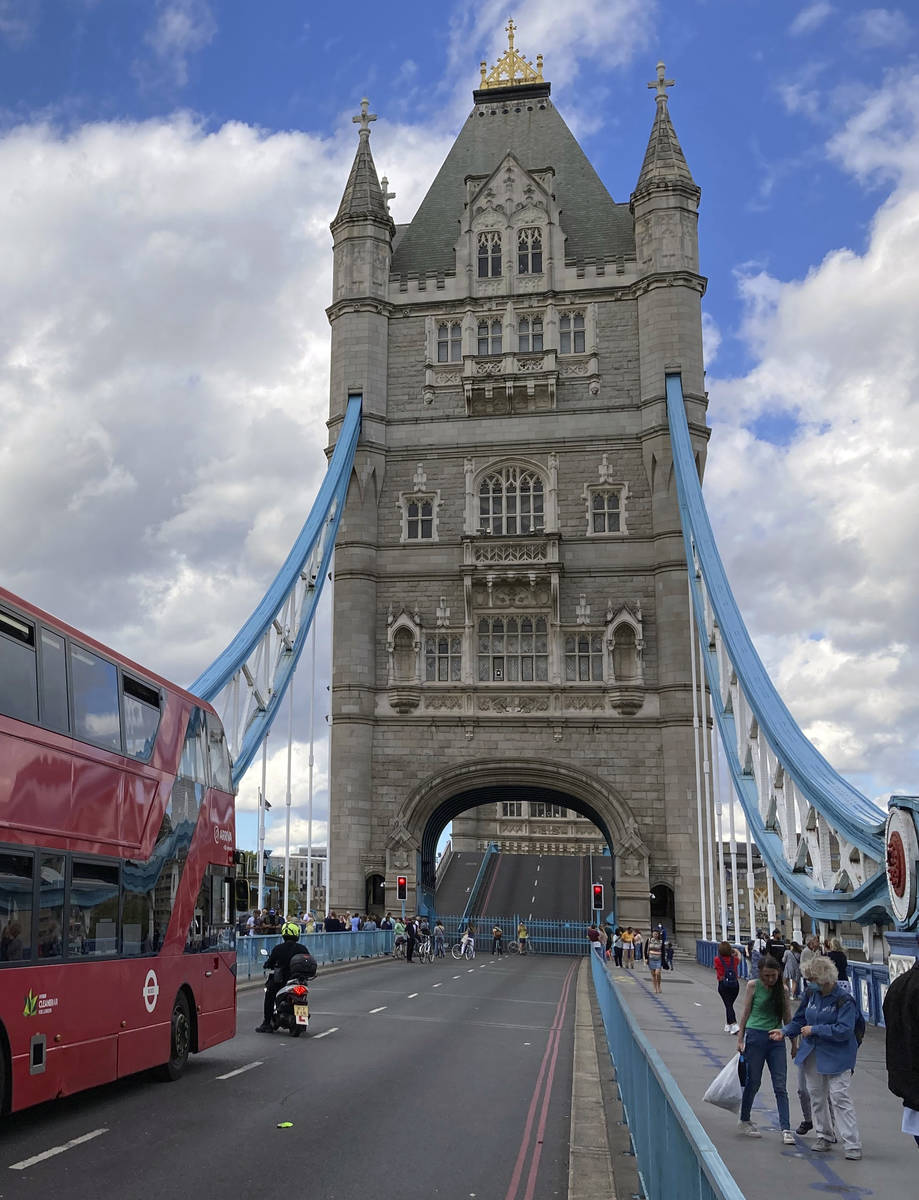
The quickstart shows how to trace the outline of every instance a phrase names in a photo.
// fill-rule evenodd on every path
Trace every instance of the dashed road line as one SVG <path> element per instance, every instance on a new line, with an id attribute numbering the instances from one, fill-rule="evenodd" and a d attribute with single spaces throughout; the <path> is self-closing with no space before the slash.
<path id="1" fill-rule="evenodd" d="M 319 1034 L 313 1035 L 312 1040 L 319 1040 L 336 1032 L 337 1032 L 339 1027 L 333 1027 Z"/>
<path id="2" fill-rule="evenodd" d="M 442 986 L 442 984 L 440 983 L 436 983 L 433 985 L 431 985 L 435 988 Z"/>
<path id="3" fill-rule="evenodd" d="M 417 993 L 413 993 L 409 994 L 407 998 L 415 998 L 420 994 L 416 992 Z"/>
<path id="4" fill-rule="evenodd" d="M 32 1157 L 10 1165 L 9 1169 L 18 1170 L 23 1170 L 64 1152 L 79 1145 L 90 1141 L 108 1132 L 108 1128 L 100 1128 L 53 1148 Z"/>
<path id="5" fill-rule="evenodd" d="M 378 1013 L 385 1010 L 387 1006 L 381 1006 L 368 1011 L 372 1014 Z"/>
<path id="6" fill-rule="evenodd" d="M 227 1073 L 215 1078 L 218 1080 L 226 1080 L 242 1074 L 263 1064 L 262 1059 L 251 1063 Z"/>
<path id="7" fill-rule="evenodd" d="M 459 975 L 455 975 L 453 978 L 454 980 L 459 979 L 462 977 Z"/>

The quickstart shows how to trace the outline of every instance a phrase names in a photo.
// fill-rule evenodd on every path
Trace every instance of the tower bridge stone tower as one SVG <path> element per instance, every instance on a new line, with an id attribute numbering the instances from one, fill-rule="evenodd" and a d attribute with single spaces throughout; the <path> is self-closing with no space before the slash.
<path id="1" fill-rule="evenodd" d="M 369 149 L 372 115 L 362 101 L 357 153 L 332 230 L 334 243 L 330 430 L 335 441 L 349 393 L 363 393 L 363 426 L 336 551 L 329 894 L 332 906 L 363 907 L 384 882 L 391 907 L 397 874 L 409 875 L 409 907 L 431 902 L 436 838 L 449 819 L 483 802 L 556 804 L 593 819 L 613 854 L 617 919 L 647 925 L 652 887 L 673 889 L 678 928 L 695 928 L 699 913 L 686 566 L 674 491 L 665 404 L 665 371 L 680 369 L 701 470 L 706 441 L 697 238 L 699 196 L 670 120 L 664 67 L 659 64 L 653 128 L 631 201 L 614 202 L 551 101 L 550 83 L 514 49 L 512 27 L 509 50 L 473 94 L 473 109 L 411 223 L 396 228 Z"/>

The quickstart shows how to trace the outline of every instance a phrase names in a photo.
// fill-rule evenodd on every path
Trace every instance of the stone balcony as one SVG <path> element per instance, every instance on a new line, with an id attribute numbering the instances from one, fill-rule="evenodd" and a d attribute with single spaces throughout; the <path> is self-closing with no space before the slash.
<path id="1" fill-rule="evenodd" d="M 559 356 L 557 349 L 551 348 L 538 352 L 485 355 L 465 355 L 462 363 L 427 365 L 423 395 L 425 403 L 433 403 L 437 390 L 462 386 L 467 416 L 507 415 L 550 410 L 556 408 L 558 379 L 584 379 L 592 389 L 599 386 L 598 362 L 595 355 Z"/>

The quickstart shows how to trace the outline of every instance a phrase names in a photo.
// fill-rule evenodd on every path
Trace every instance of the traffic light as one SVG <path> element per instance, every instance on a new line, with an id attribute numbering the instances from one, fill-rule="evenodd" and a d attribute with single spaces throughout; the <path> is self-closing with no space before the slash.
<path id="1" fill-rule="evenodd" d="M 603 909 L 604 905 L 604 888 L 602 883 L 596 883 L 592 885 L 592 908 L 598 911 Z"/>
<path id="2" fill-rule="evenodd" d="M 407 877 L 403 876 L 397 876 L 397 899 L 401 901 L 407 899 Z"/>

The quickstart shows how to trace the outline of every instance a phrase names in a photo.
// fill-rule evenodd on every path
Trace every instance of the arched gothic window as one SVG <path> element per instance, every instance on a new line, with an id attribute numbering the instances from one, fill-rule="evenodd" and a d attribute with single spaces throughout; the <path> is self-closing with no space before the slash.
<path id="1" fill-rule="evenodd" d="M 542 231 L 538 228 L 523 228 L 518 231 L 517 239 L 518 251 L 518 274 L 538 274 L 542 272 Z"/>
<path id="2" fill-rule="evenodd" d="M 623 622 L 615 627 L 613 634 L 614 639 L 613 656 L 613 669 L 616 683 L 634 682 L 640 679 L 638 652 L 635 631 L 629 624 Z"/>
<path id="3" fill-rule="evenodd" d="M 479 486 L 479 532 L 498 535 L 531 534 L 543 531 L 545 526 L 544 498 L 544 482 L 535 472 L 511 465 L 485 476 Z"/>
<path id="4" fill-rule="evenodd" d="M 413 635 L 409 629 L 402 627 L 395 634 L 393 640 L 393 681 L 403 683 L 413 681 L 416 675 L 416 658 Z"/>
<path id="5" fill-rule="evenodd" d="M 522 316 L 518 322 L 518 352 L 523 353 L 543 351 L 543 323 L 541 317 L 535 316 Z"/>
<path id="6" fill-rule="evenodd" d="M 501 235 L 500 231 L 483 231 L 478 234 L 477 244 L 478 256 L 478 278 L 499 277 L 502 272 L 502 258 Z"/>
<path id="7" fill-rule="evenodd" d="M 502 353 L 502 322 L 498 319 L 478 321 L 477 332 L 477 351 L 478 355 L 498 354 Z"/>

